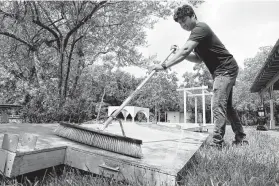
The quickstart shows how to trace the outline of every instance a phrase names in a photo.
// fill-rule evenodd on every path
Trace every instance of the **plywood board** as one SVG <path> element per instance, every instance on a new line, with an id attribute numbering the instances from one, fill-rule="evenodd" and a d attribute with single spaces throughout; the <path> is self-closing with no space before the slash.
<path id="1" fill-rule="evenodd" d="M 67 148 L 67 154 L 65 160 L 65 164 L 74 167 L 100 175 L 111 177 L 120 181 L 127 181 L 133 185 L 137 185 L 137 183 L 141 183 L 141 185 L 148 185 L 159 186 L 163 185 L 174 186 L 176 183 L 176 176 L 163 173 L 159 170 L 155 168 L 144 166 L 112 157 L 108 156 L 100 155 L 79 149 L 75 148 Z"/>
<path id="2" fill-rule="evenodd" d="M 67 147 L 58 147 L 54 148 L 50 148 L 46 149 L 27 152 L 21 153 L 20 152 L 16 154 L 16 156 L 14 160 L 14 164 L 12 169 L 10 177 L 11 177 L 24 174 L 42 169 L 43 169 L 59 165 L 64 164 L 64 160 Z"/>
<path id="3" fill-rule="evenodd" d="M 38 135 L 38 139 L 36 147 L 39 150 L 53 148 L 53 147 L 68 146 L 72 148 L 79 149 L 90 154 L 94 154 L 99 157 L 100 156 L 116 159 L 123 163 L 129 164 L 140 167 L 147 167 L 161 174 L 164 174 L 172 176 L 177 176 L 178 172 L 183 169 L 188 161 L 204 142 L 208 136 L 208 134 L 198 133 L 155 125 L 153 124 L 141 124 L 123 123 L 125 132 L 128 137 L 140 139 L 143 141 L 142 147 L 143 155 L 143 159 L 138 159 L 99 149 L 56 136 L 53 131 L 59 124 L 4 124 L 0 125 L 0 141 L 2 141 L 3 135 L 5 133 L 11 133 L 18 134 L 27 132 Z M 121 129 L 117 122 L 109 126 L 106 131 L 109 132 L 121 135 Z M 28 157 L 23 165 L 26 166 L 26 171 L 34 170 L 39 167 L 32 165 L 32 169 L 27 168 L 31 162 L 31 160 L 36 155 L 33 155 Z M 90 128 L 95 128 L 99 125 L 83 125 Z M 19 174 L 24 171 L 17 170 L 14 174 Z M 76 162 L 72 162 L 73 165 Z"/>

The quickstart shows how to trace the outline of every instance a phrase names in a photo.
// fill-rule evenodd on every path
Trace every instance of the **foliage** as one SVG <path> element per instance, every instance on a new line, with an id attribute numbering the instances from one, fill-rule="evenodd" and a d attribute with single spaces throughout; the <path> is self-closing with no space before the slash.
<path id="1" fill-rule="evenodd" d="M 1 55 L 0 59 L 1 79 L 1 94 L 2 102 L 9 103 L 18 103 L 26 105 L 24 114 L 28 117 L 29 110 L 30 121 L 40 121 L 33 117 L 34 113 L 39 114 L 38 118 L 45 118 L 43 111 L 46 115 L 53 113 L 49 121 L 62 119 L 64 110 L 69 115 L 74 110 L 79 111 L 75 114 L 83 118 L 81 110 L 94 107 L 101 101 L 99 93 L 105 90 L 104 85 L 97 89 L 96 94 L 92 88 L 91 93 L 95 99 L 90 99 L 87 92 L 83 92 L 88 84 L 86 77 L 93 72 L 89 71 L 97 64 L 114 67 L 133 65 L 143 66 L 151 59 L 145 58 L 138 50 L 138 46 L 146 46 L 146 28 L 152 28 L 157 21 L 170 15 L 172 9 L 179 3 L 175 2 L 143 1 L 86 1 L 52 2 L 44 1 L 22 2 L 17 1 L 13 2 L 0 2 L 0 16 L 1 20 L 0 35 Z M 106 93 L 105 99 L 113 105 L 119 104 L 128 93 L 129 85 L 121 88 L 118 82 L 108 80 L 107 82 L 114 82 L 117 90 L 107 84 L 111 91 L 115 92 L 112 97 L 111 92 Z M 104 81 L 100 78 L 93 81 L 101 85 Z M 73 109 L 72 105 L 83 105 L 78 109 Z M 90 108 L 88 112 L 95 112 Z"/>
<path id="2" fill-rule="evenodd" d="M 57 87 L 56 92 L 52 92 L 58 95 L 59 107 L 63 106 L 68 96 L 71 96 L 68 91 L 75 92 L 76 87 L 83 70 L 89 65 L 99 61 L 113 65 L 121 66 L 125 66 L 133 64 L 137 65 L 141 65 L 145 63 L 145 59 L 138 51 L 137 47 L 146 45 L 145 29 L 153 26 L 159 18 L 165 18 L 171 14 L 171 8 L 176 2 L 169 3 L 156 1 L 114 1 L 50 2 L 37 1 L 29 2 L 16 2 L 1 2 L 0 9 L 1 24 L 0 33 L 2 41 L 1 45 L 8 45 L 2 54 L 1 67 L 5 68 L 7 72 L 15 76 L 33 90 L 41 91 L 40 89 L 46 88 L 45 84 L 52 80 L 53 86 Z"/>
<path id="3" fill-rule="evenodd" d="M 260 47 L 258 53 L 252 58 L 245 59 L 244 64 L 244 69 L 240 69 L 235 88 L 233 98 L 235 107 L 239 110 L 251 110 L 255 111 L 260 104 L 260 100 L 258 95 L 254 93 L 250 93 L 250 89 L 252 85 L 252 84 L 255 80 L 255 78 L 264 64 L 266 58 L 273 47 L 271 46 L 267 46 L 263 47 Z"/>
<path id="4" fill-rule="evenodd" d="M 179 109 L 179 102 L 177 88 L 177 84 L 178 80 L 176 76 L 176 73 L 169 73 L 159 72 L 153 76 L 146 84 L 138 94 L 132 102 L 133 105 L 138 106 L 150 108 L 151 112 L 155 113 L 155 118 L 157 118 L 157 112 L 174 111 Z"/>

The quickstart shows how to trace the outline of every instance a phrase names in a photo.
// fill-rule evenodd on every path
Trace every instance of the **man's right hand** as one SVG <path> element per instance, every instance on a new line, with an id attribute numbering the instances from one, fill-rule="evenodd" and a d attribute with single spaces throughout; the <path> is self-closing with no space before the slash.
<path id="1" fill-rule="evenodd" d="M 154 66 L 153 66 L 152 70 L 159 71 L 163 70 L 165 69 L 161 66 L 163 65 L 158 64 Z"/>
<path id="2" fill-rule="evenodd" d="M 174 50 L 174 53 L 180 48 L 176 45 L 172 45 L 170 50 Z"/>

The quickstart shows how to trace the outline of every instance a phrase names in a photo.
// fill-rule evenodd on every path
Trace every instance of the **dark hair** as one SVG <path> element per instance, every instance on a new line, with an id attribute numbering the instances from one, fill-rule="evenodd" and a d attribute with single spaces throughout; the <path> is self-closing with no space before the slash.
<path id="1" fill-rule="evenodd" d="M 184 5 L 182 6 L 177 8 L 174 12 L 173 18 L 177 23 L 179 18 L 180 19 L 183 18 L 187 16 L 192 17 L 193 15 L 197 18 L 193 9 L 190 5 Z"/>

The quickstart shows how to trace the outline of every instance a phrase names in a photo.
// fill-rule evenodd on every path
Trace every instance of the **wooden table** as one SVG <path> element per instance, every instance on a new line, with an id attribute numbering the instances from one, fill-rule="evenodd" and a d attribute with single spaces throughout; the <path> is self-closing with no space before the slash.
<path id="1" fill-rule="evenodd" d="M 21 105 L 11 104 L 0 104 L 0 110 L 1 116 L 0 123 L 9 123 L 9 117 L 7 111 L 7 110 L 16 108 L 20 108 L 22 107 Z"/>

